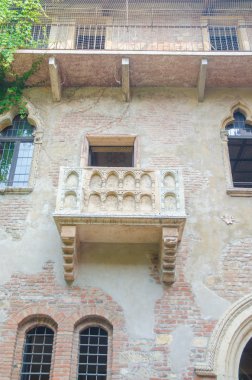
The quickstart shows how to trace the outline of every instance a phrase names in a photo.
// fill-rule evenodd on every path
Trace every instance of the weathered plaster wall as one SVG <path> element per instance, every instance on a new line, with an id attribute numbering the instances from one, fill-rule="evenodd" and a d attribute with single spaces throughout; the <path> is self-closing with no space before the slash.
<path id="1" fill-rule="evenodd" d="M 234 198 L 226 195 L 226 182 L 220 128 L 223 119 L 229 115 L 231 107 L 240 101 L 245 103 L 252 112 L 252 96 L 250 90 L 208 90 L 204 103 L 198 104 L 195 89 L 164 89 L 156 88 L 134 89 L 131 104 L 122 103 L 120 89 L 89 88 L 65 90 L 61 103 L 52 103 L 49 89 L 33 89 L 26 92 L 27 99 L 32 103 L 44 125 L 43 141 L 38 164 L 38 173 L 34 190 L 31 194 L 21 195 L 8 194 L 0 195 L 0 215 L 1 299 L 0 313 L 2 332 L 0 344 L 9 348 L 9 354 L 0 370 L 2 380 L 10 380 L 10 364 L 13 358 L 17 316 L 24 309 L 36 314 L 39 306 L 54 313 L 60 310 L 68 321 L 75 309 L 80 314 L 110 310 L 116 322 L 119 317 L 124 339 L 115 328 L 116 349 L 114 353 L 114 379 L 161 379 L 192 380 L 194 363 L 204 357 L 208 338 L 215 324 L 230 303 L 250 292 L 251 278 L 251 227 L 250 198 Z M 177 262 L 177 280 L 172 287 L 161 285 L 157 268 L 158 247 L 134 244 L 122 245 L 82 244 L 78 276 L 74 284 L 68 286 L 63 279 L 62 255 L 59 237 L 52 216 L 54 210 L 60 165 L 79 166 L 82 143 L 85 133 L 100 134 L 138 134 L 141 166 L 154 168 L 169 167 L 179 167 L 183 170 L 185 189 L 187 220 L 182 241 L 179 247 Z M 55 364 L 54 378 L 69 379 L 70 372 L 63 375 Z M 66 354 L 66 363 L 71 363 L 71 358 Z M 90 303 L 94 309 L 86 308 Z M 74 328 L 70 323 L 66 329 Z M 232 224 L 225 222 L 231 218 Z"/>

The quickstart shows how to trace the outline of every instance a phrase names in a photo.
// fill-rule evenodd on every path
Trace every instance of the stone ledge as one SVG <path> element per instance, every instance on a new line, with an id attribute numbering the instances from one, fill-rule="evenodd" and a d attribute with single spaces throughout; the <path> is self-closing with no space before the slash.
<path id="1" fill-rule="evenodd" d="M 252 188 L 228 188 L 227 191 L 226 191 L 229 196 L 236 197 L 252 197 Z"/>
<path id="2" fill-rule="evenodd" d="M 0 195 L 11 194 L 28 194 L 32 192 L 33 190 L 33 188 L 31 187 L 19 187 L 21 188 L 15 187 L 7 187 L 3 188 L 0 188 Z"/>

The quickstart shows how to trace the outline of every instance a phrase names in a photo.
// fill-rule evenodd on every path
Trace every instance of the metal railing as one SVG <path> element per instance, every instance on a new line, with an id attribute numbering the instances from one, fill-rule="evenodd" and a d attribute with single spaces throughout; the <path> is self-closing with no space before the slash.
<path id="1" fill-rule="evenodd" d="M 196 25 L 192 26 L 182 25 L 151 26 L 133 25 L 97 24 L 55 23 L 36 25 L 32 28 L 32 42 L 28 48 L 37 49 L 76 50 L 110 50 L 151 51 L 252 51 L 252 23 L 240 26 L 210 26 L 206 25 L 202 26 Z"/>
<path id="2" fill-rule="evenodd" d="M 133 0 L 98 0 L 94 1 L 86 0 L 41 0 L 44 11 L 40 19 L 41 25 L 34 25 L 31 31 L 31 40 L 28 35 L 27 48 L 40 49 L 100 50 L 167 51 L 252 51 L 252 0 Z M 0 29 L 7 26 L 1 24 Z"/>
<path id="3" fill-rule="evenodd" d="M 83 0 L 42 0 L 44 11 L 40 19 L 40 25 L 34 25 L 31 31 L 31 40 L 28 35 L 28 48 L 41 49 L 94 50 L 177 51 L 252 51 L 252 0 L 148 0 L 109 0 L 105 2 L 100 0 L 95 1 Z M 8 26 L 1 24 L 0 29 Z"/>

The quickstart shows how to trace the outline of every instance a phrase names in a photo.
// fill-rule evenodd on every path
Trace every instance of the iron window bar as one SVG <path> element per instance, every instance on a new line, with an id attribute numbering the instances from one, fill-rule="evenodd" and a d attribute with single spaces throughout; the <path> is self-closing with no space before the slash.
<path id="1" fill-rule="evenodd" d="M 50 380 L 50 374 L 52 354 L 53 346 L 54 332 L 49 328 L 45 326 L 37 326 L 26 333 L 25 341 L 24 345 L 22 366 L 20 380 Z"/>
<path id="2" fill-rule="evenodd" d="M 107 331 L 100 327 L 93 326 L 85 329 L 80 332 L 79 341 L 79 349 L 78 372 L 78 380 L 105 380 L 107 376 L 107 366 L 108 344 L 108 335 Z"/>
<path id="3" fill-rule="evenodd" d="M 75 48 L 83 50 L 87 49 L 100 50 L 105 49 L 105 33 L 106 31 L 105 26 L 101 25 L 78 25 L 76 29 L 76 41 Z"/>
<path id="4" fill-rule="evenodd" d="M 209 29 L 209 36 L 210 40 L 211 50 L 216 51 L 214 50 L 221 51 L 236 51 L 240 50 L 238 38 L 237 27 L 235 26 L 211 26 L 207 29 Z"/>
<path id="5" fill-rule="evenodd" d="M 32 30 L 32 39 L 34 42 L 34 47 L 39 48 L 47 48 L 51 29 L 51 24 L 44 24 L 40 25 L 33 25 Z"/>

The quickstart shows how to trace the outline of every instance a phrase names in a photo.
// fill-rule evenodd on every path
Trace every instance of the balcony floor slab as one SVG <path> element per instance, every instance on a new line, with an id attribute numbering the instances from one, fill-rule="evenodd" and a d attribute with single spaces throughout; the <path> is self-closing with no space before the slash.
<path id="1" fill-rule="evenodd" d="M 188 52 L 132 51 L 91 51 L 85 50 L 81 51 L 77 50 L 20 50 L 16 53 L 14 68 L 16 72 L 20 74 L 29 69 L 32 62 L 42 56 L 43 61 L 39 70 L 27 83 L 32 86 L 39 85 L 50 86 L 48 63 L 49 56 L 55 56 L 59 65 L 63 83 L 65 87 L 76 86 L 90 86 L 119 87 L 121 75 L 121 62 L 122 58 L 129 58 L 130 66 L 130 82 L 132 87 L 147 86 L 190 87 L 197 87 L 201 59 L 208 58 L 208 70 L 206 82 L 206 88 L 245 87 L 252 87 L 252 52 Z"/>

